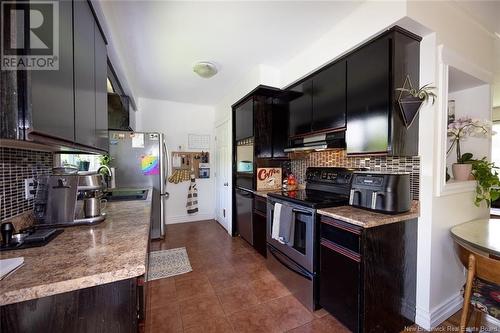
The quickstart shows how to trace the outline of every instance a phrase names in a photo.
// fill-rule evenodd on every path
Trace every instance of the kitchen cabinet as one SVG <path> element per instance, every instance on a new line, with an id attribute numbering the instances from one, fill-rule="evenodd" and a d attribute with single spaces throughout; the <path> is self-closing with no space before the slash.
<path id="1" fill-rule="evenodd" d="M 242 104 L 235 108 L 235 113 L 234 111 L 235 119 L 235 140 L 237 141 L 251 137 L 254 135 L 253 131 L 254 127 L 254 123 L 253 112 L 254 104 L 253 97 Z"/>
<path id="2" fill-rule="evenodd" d="M 290 138 L 332 130 L 344 129 L 346 125 L 346 64 L 345 60 L 341 60 L 318 72 L 305 81 L 289 89 L 295 92 L 301 93 L 301 96 L 289 102 L 290 116 Z"/>
<path id="3" fill-rule="evenodd" d="M 322 216 L 320 226 L 320 252 L 319 267 L 320 273 L 319 304 L 353 332 L 398 332 L 403 330 L 405 326 L 411 326 L 415 320 L 417 233 L 417 220 L 415 219 L 369 228 L 365 228 L 327 217 Z"/>
<path id="4" fill-rule="evenodd" d="M 138 278 L 134 278 L 72 291 L 23 302 L 11 304 L 0 307 L 0 325 L 5 332 L 125 332 L 134 333 L 138 332 L 138 321 L 140 305 L 139 300 L 140 286 L 138 286 Z"/>
<path id="5" fill-rule="evenodd" d="M 89 152 L 102 152 L 107 150 L 107 63 L 106 40 L 93 13 L 90 2 L 86 1 L 59 1 L 59 70 L 18 71 L 10 75 L 2 75 L 2 85 L 9 86 L 9 91 L 16 92 L 18 99 L 2 97 L 2 110 L 7 110 L 8 116 L 2 117 L 2 138 L 19 140 L 15 146 L 22 146 L 24 141 L 32 141 L 52 146 L 54 150 L 60 149 Z"/>
<path id="6" fill-rule="evenodd" d="M 96 115 L 95 66 L 95 25 L 92 12 L 87 1 L 74 1 L 74 35 L 76 36 L 74 42 L 74 61 L 75 65 L 74 70 L 75 74 L 74 78 L 75 82 L 75 142 L 89 146 L 95 146 L 97 142 L 95 133 L 96 125 Z"/>
<path id="7" fill-rule="evenodd" d="M 333 129 L 345 128 L 346 124 L 346 61 L 342 60 L 332 65 L 326 69 L 318 73 L 313 79 L 312 108 L 312 132 L 318 132 Z"/>
<path id="8" fill-rule="evenodd" d="M 95 125 L 96 147 L 103 150 L 107 151 L 109 142 L 108 137 L 108 118 L 107 73 L 107 53 L 106 44 L 96 23 L 95 22 L 94 32 L 95 50 L 94 54 L 95 64 L 95 72 L 94 76 L 95 80 Z"/>
<path id="9" fill-rule="evenodd" d="M 260 254 L 265 257 L 267 256 L 267 248 L 266 231 L 267 215 L 266 210 L 267 206 L 267 202 L 265 198 L 255 195 L 254 194 L 253 217 L 253 246 L 256 251 Z"/>
<path id="10" fill-rule="evenodd" d="M 23 74 L 27 75 L 27 85 L 20 91 L 26 93 L 25 99 L 27 110 L 24 121 L 28 132 L 40 135 L 44 135 L 69 141 L 74 141 L 74 127 L 75 123 L 74 114 L 73 73 L 73 36 L 72 1 L 58 1 L 59 9 L 59 70 L 40 70 L 26 71 L 18 74 Z M 23 138 L 24 134 L 17 137 Z"/>
<path id="11" fill-rule="evenodd" d="M 397 102 L 398 94 L 395 89 L 402 86 L 408 74 L 414 86 L 419 86 L 419 44 L 420 38 L 399 28 L 395 28 L 380 37 L 355 51 L 347 57 L 347 86 L 346 91 L 347 101 L 347 120 L 346 141 L 348 154 L 384 154 L 392 156 L 413 156 L 418 155 L 418 116 L 410 127 L 406 128 Z"/>
<path id="12" fill-rule="evenodd" d="M 311 132 L 312 114 L 312 91 L 313 87 L 312 80 L 308 80 L 291 88 L 290 90 L 300 94 L 300 96 L 294 99 L 289 102 L 289 136 L 292 137 L 303 135 Z"/>

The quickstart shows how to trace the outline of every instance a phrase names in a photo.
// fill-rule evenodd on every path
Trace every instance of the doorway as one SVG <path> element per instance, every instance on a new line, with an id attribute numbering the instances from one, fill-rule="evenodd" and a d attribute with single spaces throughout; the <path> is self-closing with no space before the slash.
<path id="1" fill-rule="evenodd" d="M 228 136 L 229 132 L 229 121 L 227 120 L 216 128 L 216 215 L 215 213 L 216 219 L 231 235 L 232 230 L 230 220 L 231 222 L 230 195 L 230 175 L 231 166 L 229 138 Z"/>

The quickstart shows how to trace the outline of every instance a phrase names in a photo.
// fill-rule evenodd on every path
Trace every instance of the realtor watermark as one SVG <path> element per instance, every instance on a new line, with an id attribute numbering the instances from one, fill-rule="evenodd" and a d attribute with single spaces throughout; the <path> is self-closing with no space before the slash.
<path id="1" fill-rule="evenodd" d="M 59 70 L 59 3 L 56 1 L 1 1 L 1 70 Z"/>

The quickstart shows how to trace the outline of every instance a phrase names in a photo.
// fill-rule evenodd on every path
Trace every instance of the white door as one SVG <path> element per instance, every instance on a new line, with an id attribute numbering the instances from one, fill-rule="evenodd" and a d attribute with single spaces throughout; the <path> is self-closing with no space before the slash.
<path id="1" fill-rule="evenodd" d="M 229 208 L 230 204 L 229 200 L 230 196 L 229 178 L 231 167 L 230 150 L 228 134 L 228 120 L 216 128 L 216 197 L 216 219 L 229 233 L 231 232 L 230 221 L 231 221 L 230 214 L 231 213 Z"/>

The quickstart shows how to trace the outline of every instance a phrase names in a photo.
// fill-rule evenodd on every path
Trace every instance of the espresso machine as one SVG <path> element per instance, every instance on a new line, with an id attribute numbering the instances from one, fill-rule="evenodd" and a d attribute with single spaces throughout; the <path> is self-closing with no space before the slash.
<path id="1" fill-rule="evenodd" d="M 53 168 L 53 174 L 44 179 L 40 179 L 38 183 L 35 199 L 35 215 L 38 225 L 49 226 L 55 226 L 92 225 L 104 221 L 106 216 L 103 212 L 107 201 L 103 197 L 103 192 L 106 186 L 105 185 L 104 177 L 98 172 L 83 172 L 70 168 Z"/>

